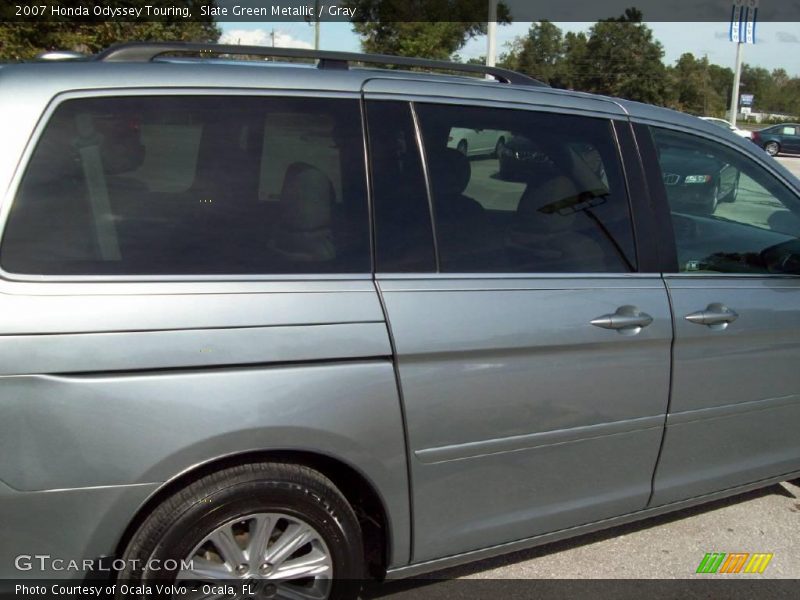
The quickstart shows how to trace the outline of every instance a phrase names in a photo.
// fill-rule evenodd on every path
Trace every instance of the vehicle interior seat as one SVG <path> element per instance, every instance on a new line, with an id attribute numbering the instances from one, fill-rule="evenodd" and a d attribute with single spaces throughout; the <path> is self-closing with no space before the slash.
<path id="1" fill-rule="evenodd" d="M 478 262 L 488 259 L 491 253 L 487 250 L 491 244 L 491 237 L 490 227 L 484 207 L 478 202 L 464 193 L 471 179 L 471 166 L 468 158 L 455 149 L 445 148 L 429 157 L 431 184 L 434 201 L 435 215 L 441 259 L 446 268 L 458 270 L 460 263 L 474 265 Z"/>
<path id="2" fill-rule="evenodd" d="M 272 242 L 273 250 L 284 258 L 294 262 L 322 262 L 337 259 L 337 254 L 333 229 L 333 208 L 335 200 L 335 192 L 332 182 L 319 168 L 303 162 L 294 162 L 287 168 L 281 191 L 281 228 L 275 231 Z"/>
<path id="3" fill-rule="evenodd" d="M 104 133 L 98 147 L 98 156 L 101 157 L 109 203 L 115 224 L 122 260 L 129 261 L 148 258 L 152 255 L 159 231 L 157 227 L 159 222 L 158 215 L 149 199 L 150 190 L 143 180 L 132 175 L 144 162 L 145 148 L 141 141 L 138 131 L 134 129 L 118 130 Z"/>
<path id="4" fill-rule="evenodd" d="M 541 183 L 530 183 L 521 197 L 514 222 L 508 233 L 507 244 L 509 252 L 522 271 L 537 272 L 603 272 L 606 268 L 604 248 L 589 236 L 579 232 L 581 228 L 579 219 L 589 219 L 580 211 L 572 211 L 568 206 L 571 199 L 579 200 L 579 190 L 567 176 L 557 175 Z M 557 204 L 567 204 L 565 208 L 555 209 Z"/>
<path id="5" fill-rule="evenodd" d="M 93 220 L 84 175 L 80 167 L 79 155 L 68 139 L 62 139 L 63 143 L 40 144 L 28 167 L 29 175 L 25 177 L 18 193 L 19 199 L 12 204 L 9 220 L 14 219 L 16 227 L 8 227 L 4 233 L 3 254 L 7 265 L 13 265 L 23 271 L 37 272 L 42 263 L 70 261 L 91 261 L 96 258 L 97 250 L 95 239 L 85 234 L 93 229 Z M 36 265 L 28 265 L 29 257 L 38 257 Z M 58 198 L 58 203 L 51 202 L 51 198 Z"/>

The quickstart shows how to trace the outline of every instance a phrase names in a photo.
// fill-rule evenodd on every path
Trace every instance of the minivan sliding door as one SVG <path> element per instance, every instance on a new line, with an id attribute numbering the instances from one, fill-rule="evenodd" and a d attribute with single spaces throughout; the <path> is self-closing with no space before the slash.
<path id="1" fill-rule="evenodd" d="M 640 274 L 625 181 L 610 120 L 546 112 L 425 103 L 373 99 L 367 94 L 379 284 L 394 341 L 407 425 L 413 495 L 415 562 L 478 549 L 640 510 L 648 503 L 668 399 L 671 326 L 667 296 L 659 274 Z M 481 153 L 465 152 L 461 140 L 477 136 L 492 140 Z M 420 149 L 428 170 L 421 171 Z"/>

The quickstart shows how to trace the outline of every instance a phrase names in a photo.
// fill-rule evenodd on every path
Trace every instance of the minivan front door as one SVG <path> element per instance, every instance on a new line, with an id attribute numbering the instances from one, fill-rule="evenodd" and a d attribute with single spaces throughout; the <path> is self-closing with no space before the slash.
<path id="1" fill-rule="evenodd" d="M 392 331 L 404 404 L 413 487 L 414 561 L 421 561 L 505 543 L 642 509 L 647 503 L 662 433 L 668 396 L 671 328 L 668 300 L 659 275 L 638 274 L 627 194 L 609 119 L 566 116 L 553 113 L 415 103 L 417 131 L 407 103 L 387 101 L 367 101 L 375 207 L 379 285 Z M 470 160 L 447 147 L 449 130 L 460 127 L 513 133 L 509 149 L 521 178 L 501 178 L 497 158 Z M 418 133 L 426 159 L 437 242 L 433 251 L 427 196 L 416 145 Z"/>
<path id="2" fill-rule="evenodd" d="M 678 175 L 693 182 L 711 174 L 697 171 L 705 164 L 723 163 L 738 171 L 736 191 L 709 213 L 694 202 L 700 191 L 690 195 L 674 186 L 664 185 L 674 236 L 677 269 L 664 275 L 674 311 L 675 333 L 672 395 L 663 448 L 654 480 L 653 505 L 665 504 L 785 474 L 800 469 L 800 369 L 800 196 L 753 159 L 721 143 L 679 131 L 641 126 L 638 133 L 641 148 L 651 148 L 643 157 L 664 167 L 666 155 L 695 152 L 708 160 L 690 162 Z"/>

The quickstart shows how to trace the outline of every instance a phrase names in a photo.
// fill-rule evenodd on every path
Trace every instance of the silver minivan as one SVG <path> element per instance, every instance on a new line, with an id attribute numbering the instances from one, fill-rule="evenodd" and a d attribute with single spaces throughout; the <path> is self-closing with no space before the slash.
<path id="1" fill-rule="evenodd" d="M 170 44 L 126 44 L 89 58 L 0 66 L 0 224 L 0 578 L 83 578 L 100 570 L 128 583 L 238 581 L 262 587 L 266 598 L 353 597 L 365 578 L 405 577 L 678 509 L 800 476 L 800 181 L 752 144 L 699 119 L 647 105 L 549 88 L 520 74 L 468 65 L 298 50 Z M 526 145 L 500 148 L 515 165 L 513 179 L 500 175 L 496 152 L 470 157 L 448 145 L 455 129 L 509 135 Z M 306 65 L 252 60 L 255 55 L 314 60 Z M 392 62 L 410 70 L 363 68 L 363 64 Z M 497 80 L 451 75 L 456 70 L 491 74 Z M 734 191 L 719 185 L 722 172 L 736 181 Z M 250 56 L 250 61 L 208 57 L 224 53 Z"/>

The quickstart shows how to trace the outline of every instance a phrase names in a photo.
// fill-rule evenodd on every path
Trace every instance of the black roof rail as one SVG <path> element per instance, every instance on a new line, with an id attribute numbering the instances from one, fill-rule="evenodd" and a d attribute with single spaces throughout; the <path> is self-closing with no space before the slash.
<path id="1" fill-rule="evenodd" d="M 176 42 L 134 42 L 114 45 L 95 56 L 95 60 L 106 62 L 149 62 L 165 54 L 184 53 L 244 55 L 284 58 L 316 59 L 318 68 L 325 69 L 348 69 L 351 63 L 389 64 L 389 65 L 490 75 L 502 83 L 531 86 L 550 87 L 544 83 L 520 73 L 504 68 L 407 57 L 305 49 L 206 43 Z"/>

